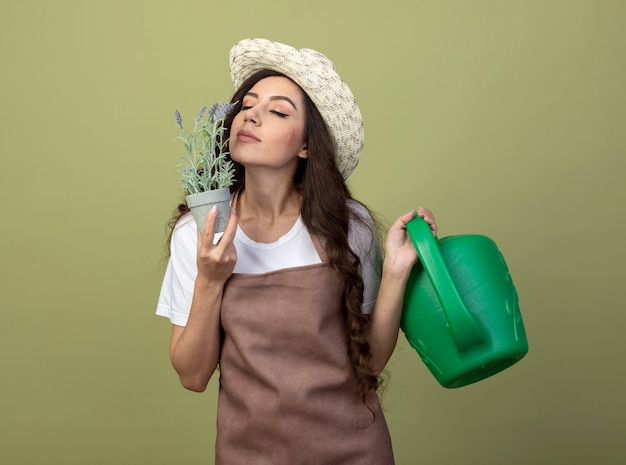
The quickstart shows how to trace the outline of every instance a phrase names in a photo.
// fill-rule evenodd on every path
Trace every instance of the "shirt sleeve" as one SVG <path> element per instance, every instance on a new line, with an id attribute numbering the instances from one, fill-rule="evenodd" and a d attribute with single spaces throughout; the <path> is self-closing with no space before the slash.
<path id="1" fill-rule="evenodd" d="M 361 221 L 357 219 L 352 219 L 350 223 L 349 239 L 351 248 L 359 256 L 361 263 L 364 286 L 363 313 L 369 314 L 373 309 L 377 298 L 381 280 L 382 270 L 382 255 L 373 220 L 365 207 L 357 202 L 351 202 L 350 207 L 352 211 Z"/>
<path id="2" fill-rule="evenodd" d="M 193 219 L 189 213 L 181 218 L 174 229 L 170 246 L 170 257 L 165 272 L 155 314 L 169 318 L 172 323 L 179 326 L 186 326 L 191 305 L 195 281 L 197 274 L 196 256 L 197 242 L 197 229 Z"/>

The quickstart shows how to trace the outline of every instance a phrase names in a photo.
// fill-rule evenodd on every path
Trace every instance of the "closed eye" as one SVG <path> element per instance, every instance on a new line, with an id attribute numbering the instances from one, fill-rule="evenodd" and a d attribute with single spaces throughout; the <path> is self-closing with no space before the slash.
<path id="1" fill-rule="evenodd" d="M 284 113 L 277 110 L 270 110 L 270 112 L 282 118 L 289 116 L 289 115 Z M 250 105 L 242 105 L 241 109 L 239 110 L 242 112 L 252 108 L 254 106 Z"/>

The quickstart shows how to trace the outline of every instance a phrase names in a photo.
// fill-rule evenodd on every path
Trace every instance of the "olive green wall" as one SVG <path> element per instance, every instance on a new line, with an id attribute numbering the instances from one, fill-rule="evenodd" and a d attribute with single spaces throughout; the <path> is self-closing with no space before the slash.
<path id="1" fill-rule="evenodd" d="M 399 464 L 614 464 L 626 462 L 626 378 L 623 342 L 626 323 L 623 293 L 625 246 L 623 159 L 626 146 L 626 3 L 620 0 L 558 1 L 313 1 L 59 1 L 7 2 L 0 7 L 0 187 L 2 200 L 0 366 L 0 462 L 6 464 L 119 464 L 212 463 L 216 393 L 215 380 L 202 396 L 182 389 L 168 361 L 169 323 L 153 315 L 163 269 L 164 225 L 179 196 L 173 111 L 177 108 L 190 118 L 202 104 L 229 98 L 228 50 L 237 39 L 258 36 L 325 51 L 351 86 L 364 114 L 367 138 L 362 163 L 349 181 L 356 195 L 389 220 L 417 205 L 435 210 L 442 234 L 478 233 L 492 237 L 504 252 L 519 295 L 531 349 L 527 357 L 509 370 L 474 385 L 455 390 L 442 389 L 401 336 L 384 401 Z"/>

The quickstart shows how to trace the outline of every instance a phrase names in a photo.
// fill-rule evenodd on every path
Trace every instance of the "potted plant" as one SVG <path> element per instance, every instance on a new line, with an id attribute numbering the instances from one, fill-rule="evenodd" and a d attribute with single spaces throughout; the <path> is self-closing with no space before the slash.
<path id="1" fill-rule="evenodd" d="M 235 180 L 234 176 L 235 172 L 233 163 L 228 156 L 228 138 L 225 137 L 226 129 L 224 125 L 225 119 L 236 103 L 215 103 L 207 113 L 207 106 L 203 106 L 196 117 L 193 130 L 187 131 L 184 127 L 180 112 L 175 110 L 175 119 L 181 134 L 174 139 L 183 141 L 187 154 L 181 157 L 187 162 L 179 165 L 182 176 L 182 185 L 186 192 L 186 201 L 198 227 L 202 231 L 207 214 L 214 205 L 218 207 L 218 214 L 215 232 L 223 232 L 229 217 L 230 205 L 230 187 Z"/>

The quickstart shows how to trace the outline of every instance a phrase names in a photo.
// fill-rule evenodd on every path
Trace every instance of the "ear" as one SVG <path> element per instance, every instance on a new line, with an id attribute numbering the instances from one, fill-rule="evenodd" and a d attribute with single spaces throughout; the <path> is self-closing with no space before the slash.
<path id="1" fill-rule="evenodd" d="M 305 159 L 308 158 L 308 144 L 305 142 L 302 147 L 298 153 L 298 157 L 301 158 Z"/>

